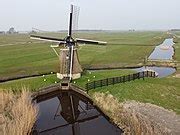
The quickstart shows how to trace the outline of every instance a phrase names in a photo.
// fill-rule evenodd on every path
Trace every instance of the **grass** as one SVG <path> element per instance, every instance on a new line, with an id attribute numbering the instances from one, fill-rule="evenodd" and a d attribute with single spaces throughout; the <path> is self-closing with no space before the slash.
<path id="1" fill-rule="evenodd" d="M 173 40 L 177 43 L 174 45 L 175 51 L 175 58 L 177 69 L 176 75 L 177 73 L 177 75 L 180 74 L 180 32 L 175 32 L 175 34 L 179 37 L 177 37 Z"/>
<path id="2" fill-rule="evenodd" d="M 36 91 L 40 88 L 53 84 L 56 82 L 60 82 L 59 78 L 58 80 L 55 74 L 51 74 L 53 75 L 46 75 L 45 77 L 41 76 L 39 77 L 35 77 L 24 79 L 15 80 L 3 83 L 0 83 L 0 88 L 5 89 L 12 89 L 16 91 L 22 87 L 22 86 L 31 89 L 31 91 Z M 126 75 L 130 73 L 132 73 L 135 71 L 127 70 L 108 70 L 110 71 L 105 70 L 101 70 L 101 71 L 94 72 L 90 71 L 84 72 L 81 79 L 75 80 L 72 82 L 75 83 L 81 87 L 84 87 L 88 80 L 91 81 L 96 80 L 103 79 L 107 77 L 112 77 L 117 76 Z M 46 81 L 43 80 L 46 79 Z"/>
<path id="3" fill-rule="evenodd" d="M 31 130 L 35 122 L 37 114 L 37 110 L 36 109 L 32 104 L 31 98 L 30 97 L 30 93 L 28 92 L 24 89 L 20 94 L 15 94 L 11 92 L 7 92 L 0 91 L 0 98 L 1 102 L 0 105 L 0 134 L 7 135 L 26 135 L 24 134 L 30 135 Z"/>
<path id="4" fill-rule="evenodd" d="M 79 37 L 107 41 L 109 44 L 106 46 L 79 46 L 78 53 L 79 51 L 80 61 L 83 67 L 102 67 L 106 66 L 110 67 L 127 66 L 132 66 L 142 64 L 145 56 L 149 55 L 156 45 L 163 41 L 163 39 L 168 36 L 162 32 L 114 32 L 112 33 L 82 33 L 77 36 Z M 107 92 L 111 94 L 116 97 L 120 102 L 127 100 L 133 100 L 155 104 L 174 111 L 180 115 L 180 102 L 179 98 L 180 94 L 180 78 L 169 77 L 160 79 L 159 78 L 155 79 L 136 80 L 136 81 L 100 88 L 91 91 L 90 90 L 91 94 L 98 91 L 106 93 Z M 14 46 L 8 46 L 0 47 L 0 78 L 9 77 L 26 74 L 30 75 L 36 73 L 41 73 L 54 71 L 58 71 L 58 60 L 54 53 L 50 50 L 49 43 L 37 43 L 36 41 L 32 41 L 32 43 L 23 44 L 18 44 Z M 39 77 L 24 79 L 2 83 L 0 84 L 0 88 L 17 90 L 23 86 L 29 87 L 32 90 L 38 90 L 39 88 L 47 86 L 56 82 L 58 82 L 55 75 L 46 76 L 47 81 L 45 83 L 43 77 Z M 84 87 L 88 80 L 92 81 L 116 76 L 126 75 L 134 72 L 130 70 L 109 70 L 107 71 L 103 71 L 91 72 L 91 74 L 88 72 L 84 73 L 81 79 L 75 80 L 75 83 L 81 87 Z M 29 41 L 28 35 L 11 35 L 5 38 L 1 36 L 2 40 L 0 44 L 16 41 L 16 42 L 20 42 Z M 175 58 L 178 65 L 176 74 L 180 74 L 180 40 L 178 37 L 177 41 L 179 42 L 175 45 L 176 53 Z M 56 37 L 58 33 L 51 33 L 50 35 Z M 5 41 L 2 43 L 3 39 Z"/>
<path id="5" fill-rule="evenodd" d="M 164 126 L 163 128 L 157 125 L 161 123 L 157 123 L 153 122 L 153 119 L 148 118 L 150 117 L 144 116 L 139 112 L 137 112 L 128 108 L 124 107 L 124 103 L 120 103 L 117 99 L 110 94 L 98 93 L 94 93 L 93 96 L 92 96 L 96 104 L 110 117 L 112 121 L 122 129 L 123 129 L 124 133 L 125 134 L 129 135 L 130 134 L 136 135 L 145 134 L 170 134 L 166 128 Z"/>
<path id="6" fill-rule="evenodd" d="M 120 69 L 117 69 L 119 70 L 110 70 L 90 71 L 90 70 L 84 73 L 80 79 L 76 80 L 73 81 L 77 84 L 75 85 L 77 85 L 83 88 L 84 86 L 85 88 L 85 84 L 89 82 L 88 81 L 92 82 L 91 81 L 99 80 L 112 77 L 119 76 L 127 75 L 131 73 L 134 73 L 134 71 L 130 70 L 122 69 L 124 70 Z"/>
<path id="7" fill-rule="evenodd" d="M 156 78 L 157 79 L 148 78 L 150 79 L 132 81 L 133 82 L 128 82 L 123 84 L 119 84 L 112 86 L 104 87 L 89 91 L 92 93 L 97 92 L 109 93 L 116 97 L 118 100 L 122 102 L 128 100 L 133 100 L 142 102 L 146 103 L 150 103 L 155 104 L 159 106 L 161 106 L 167 109 L 172 110 L 179 114 L 180 114 L 180 98 L 179 100 L 180 94 L 180 78 L 162 78 L 164 79 Z"/>
<path id="8" fill-rule="evenodd" d="M 88 67 L 101 67 L 108 66 L 113 67 L 122 66 L 120 67 L 127 66 L 131 66 L 136 65 L 143 62 L 144 58 L 151 53 L 151 52 L 154 48 L 154 44 L 155 45 L 159 43 L 164 39 L 158 39 L 153 37 L 160 36 L 162 36 L 162 33 L 138 32 L 133 33 L 127 32 L 123 32 L 125 33 L 116 33 L 96 34 L 97 35 L 92 34 L 87 36 L 91 39 L 103 40 L 108 42 L 108 44 L 106 47 L 92 46 L 85 46 L 79 49 L 80 60 L 83 66 Z"/>
<path id="9" fill-rule="evenodd" d="M 142 102 L 155 104 L 159 106 L 161 106 L 167 109 L 172 110 L 179 114 L 180 114 L 180 98 L 179 100 L 180 94 L 180 78 L 175 78 L 172 76 L 168 76 L 170 77 L 162 78 L 147 78 L 144 80 L 137 80 L 125 83 L 124 83 L 113 85 L 106 87 L 98 88 L 94 90 L 90 90 L 91 95 L 96 92 L 110 93 L 114 96 L 121 102 L 128 100 L 133 100 Z M 85 88 L 85 84 L 88 82 L 88 78 L 91 81 L 102 79 L 109 77 L 119 76 L 129 74 L 133 72 L 134 71 L 128 70 L 108 70 L 106 71 L 98 71 L 84 74 L 80 79 L 76 80 L 76 84 L 80 86 Z"/>
<path id="10" fill-rule="evenodd" d="M 179 114 L 180 114 L 180 98 L 179 100 L 180 94 L 180 78 L 174 78 L 173 75 L 165 78 L 147 78 L 143 81 L 142 79 L 120 84 L 113 85 L 106 87 L 98 88 L 94 90 L 90 90 L 90 94 L 97 92 L 109 93 L 116 97 L 120 102 L 122 102 L 128 100 L 133 100 L 142 102 L 155 104 L 174 111 Z M 76 84 L 80 86 L 85 88 L 85 84 L 88 82 L 88 78 L 91 81 L 102 79 L 109 77 L 119 76 L 129 74 L 133 72 L 134 71 L 128 70 L 109 70 L 107 71 L 98 71 L 84 74 L 80 79 L 76 80 Z M 96 78 L 93 77 L 95 76 Z"/>
<path id="11" fill-rule="evenodd" d="M 47 72 L 51 72 L 57 64 L 56 58 L 50 48 L 47 44 L 37 43 L 36 44 L 28 45 L 21 45 L 9 46 L 1 47 L 0 52 L 0 64 L 1 62 L 0 69 L 0 77 L 10 77 L 18 75 L 24 75 L 22 74 L 29 75 L 30 75 L 34 73 L 38 74 L 39 73 Z"/>
<path id="12" fill-rule="evenodd" d="M 134 66 L 138 64 L 142 64 L 145 57 L 150 54 L 154 47 L 156 45 L 163 41 L 163 40 L 167 35 L 162 32 L 116 32 L 110 33 L 79 33 L 77 36 L 79 37 L 106 41 L 108 42 L 108 46 L 96 46 L 92 45 L 86 46 L 80 46 L 78 50 L 80 62 L 84 68 L 95 67 L 117 67 L 130 66 Z M 18 34 L 13 35 L 0 35 L 0 75 L 0 79 L 11 77 L 14 77 L 20 75 L 28 75 L 44 73 L 51 72 L 51 71 L 58 72 L 58 58 L 51 49 L 50 46 L 51 43 L 38 42 L 35 40 L 30 40 L 28 35 Z M 64 34 L 56 33 L 43 34 L 57 37 L 60 35 L 61 38 L 65 36 Z M 15 45 L 11 46 L 6 45 L 1 47 L 1 45 L 7 44 L 11 44 L 15 42 Z"/>
<path id="13" fill-rule="evenodd" d="M 47 75 L 43 77 L 43 76 L 38 77 L 34 77 L 25 79 L 21 79 L 7 82 L 3 83 L 0 84 L 0 88 L 5 89 L 11 89 L 15 91 L 17 91 L 23 87 L 29 88 L 31 91 L 35 91 L 39 89 L 40 88 L 47 86 L 48 86 L 55 83 L 56 81 L 58 84 L 59 80 L 59 78 L 58 80 L 55 74 L 51 75 Z"/>

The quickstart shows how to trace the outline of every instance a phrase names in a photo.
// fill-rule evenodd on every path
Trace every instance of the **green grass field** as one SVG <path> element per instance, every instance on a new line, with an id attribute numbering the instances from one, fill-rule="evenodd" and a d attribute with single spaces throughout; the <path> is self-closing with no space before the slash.
<path id="1" fill-rule="evenodd" d="M 124 83 L 113 85 L 106 87 L 99 88 L 92 90 L 89 91 L 90 94 L 97 92 L 109 93 L 113 95 L 118 98 L 121 102 L 128 100 L 133 100 L 142 102 L 155 104 L 174 111 L 180 114 L 180 78 L 175 78 L 171 76 L 164 78 L 155 78 L 157 79 L 151 78 L 147 78 L 144 80 L 142 79 Z M 107 75 L 106 76 L 106 71 L 102 72 L 92 72 L 92 74 L 87 74 L 83 77 L 80 79 L 76 81 L 76 84 L 80 86 L 85 88 L 85 84 L 87 83 L 89 78 L 92 81 L 101 79 L 102 73 L 104 75 L 102 78 L 105 78 L 113 76 L 124 75 L 130 73 L 130 71 L 119 70 L 119 74 L 115 72 L 112 70 L 107 73 Z M 93 76 L 98 76 L 94 79 Z M 110 73 L 111 75 L 108 74 Z"/>
<path id="2" fill-rule="evenodd" d="M 179 37 L 175 39 L 176 45 L 175 43 L 174 49 L 175 47 L 175 59 L 177 62 L 177 73 L 175 74 L 180 74 L 180 32 L 176 32 L 175 34 Z"/>
<path id="3" fill-rule="evenodd" d="M 109 45 L 105 46 L 95 46 L 91 45 L 87 46 L 80 46 L 78 50 L 79 54 L 80 62 L 84 68 L 93 67 L 100 67 L 104 66 L 113 67 L 134 66 L 138 64 L 142 64 L 145 57 L 150 54 L 156 44 L 158 44 L 163 41 L 163 40 L 167 35 L 162 32 L 122 32 L 118 33 L 83 33 L 76 35 L 79 37 L 107 41 Z M 44 73 L 51 72 L 51 71 L 58 72 L 58 57 L 54 53 L 50 47 L 51 43 L 45 43 L 34 40 L 30 40 L 28 35 L 23 35 L 0 35 L 0 78 L 14 77 L 18 75 L 28 75 Z M 59 33 L 51 33 L 48 35 L 58 37 Z M 15 43 L 15 45 L 8 46 L 8 44 L 12 44 Z M 65 36 L 60 34 L 61 38 Z"/>
<path id="4" fill-rule="evenodd" d="M 57 76 L 53 74 L 51 75 L 46 75 L 43 77 L 44 76 L 38 77 L 32 77 L 24 79 L 21 79 L 10 81 L 3 83 L 0 84 L 0 90 L 12 90 L 16 91 L 20 90 L 25 87 L 26 88 L 27 88 L 32 91 L 37 91 L 39 89 L 50 85 L 53 84 L 60 82 L 60 80 L 55 77 Z"/>
<path id="5" fill-rule="evenodd" d="M 79 53 L 80 61 L 83 67 L 87 68 L 92 67 L 113 67 L 134 66 L 141 65 L 145 57 L 150 54 L 156 45 L 162 42 L 165 37 L 167 37 L 166 33 L 162 32 L 119 32 L 115 33 L 83 33 L 76 35 L 79 37 L 107 41 L 109 45 L 105 46 L 79 46 Z M 11 77 L 19 75 L 29 75 L 49 72 L 54 71 L 54 72 L 58 71 L 58 59 L 49 46 L 51 44 L 40 42 L 34 41 L 29 39 L 28 35 L 11 35 L 7 36 L 0 36 L 0 72 L 0 78 Z M 165 78 L 158 78 L 154 79 L 150 78 L 144 80 L 138 80 L 117 85 L 99 88 L 90 91 L 90 95 L 95 92 L 100 92 L 111 93 L 121 101 L 130 100 L 136 100 L 136 101 L 152 103 L 174 111 L 180 114 L 180 78 L 176 78 L 172 75 Z M 54 74 L 52 75 L 48 75 L 44 77 L 39 77 L 23 79 L 8 82 L 0 84 L 0 89 L 10 89 L 17 90 L 23 86 L 28 87 L 33 91 L 38 89 L 49 85 L 59 81 Z M 116 76 L 126 75 L 135 71 L 129 70 L 107 70 L 105 71 L 94 71 L 90 73 L 89 71 L 84 72 L 82 78 L 81 78 L 72 82 L 81 87 L 84 87 L 88 80 L 92 81 Z M 177 62 L 177 71 L 175 74 L 180 74 L 180 38 L 176 38 L 177 42 L 175 46 L 176 53 L 175 58 Z M 16 43 L 18 44 L 11 46 L 1 46 L 1 45 L 6 44 L 11 44 Z M 50 33 L 51 37 L 52 36 L 58 37 L 57 33 Z"/>

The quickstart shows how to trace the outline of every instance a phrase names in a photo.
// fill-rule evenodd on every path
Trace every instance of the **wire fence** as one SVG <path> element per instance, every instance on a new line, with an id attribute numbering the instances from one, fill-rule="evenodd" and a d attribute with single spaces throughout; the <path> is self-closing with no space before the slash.
<path id="1" fill-rule="evenodd" d="M 121 83 L 123 83 L 131 81 L 138 79 L 144 78 L 143 79 L 143 81 L 145 77 L 151 77 L 155 78 L 156 77 L 156 73 L 153 71 L 142 71 L 144 72 L 140 72 L 124 76 L 109 78 L 104 79 L 91 82 L 86 84 L 86 88 L 87 94 L 89 90 L 98 88 L 99 87 L 107 86 L 116 84 Z"/>

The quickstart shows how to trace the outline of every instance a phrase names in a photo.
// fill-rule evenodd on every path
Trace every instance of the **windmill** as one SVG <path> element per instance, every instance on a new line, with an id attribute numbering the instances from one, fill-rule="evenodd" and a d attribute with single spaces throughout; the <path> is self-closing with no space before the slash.
<path id="1" fill-rule="evenodd" d="M 68 79 L 70 82 L 72 79 L 76 79 L 81 77 L 81 75 L 82 69 L 80 63 L 79 65 L 79 60 L 77 52 L 77 44 L 88 44 L 101 45 L 105 45 L 106 43 L 106 42 L 91 40 L 84 39 L 78 38 L 73 39 L 73 23 L 77 23 L 75 22 L 73 22 L 75 15 L 75 11 L 77 8 L 76 6 L 72 5 L 71 6 L 69 24 L 68 35 L 63 39 L 56 38 L 50 37 L 39 36 L 35 35 L 30 35 L 31 39 L 34 39 L 58 43 L 58 45 L 53 45 L 51 46 L 52 48 L 58 56 L 60 60 L 60 69 L 58 74 L 57 72 L 57 77 L 60 79 Z M 60 56 L 55 49 L 55 48 L 63 46 L 65 47 L 62 49 L 60 49 Z"/>

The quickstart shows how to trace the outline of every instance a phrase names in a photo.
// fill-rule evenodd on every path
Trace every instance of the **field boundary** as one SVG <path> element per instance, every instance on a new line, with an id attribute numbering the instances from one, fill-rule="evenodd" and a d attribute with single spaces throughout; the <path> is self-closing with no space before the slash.
<path id="1" fill-rule="evenodd" d="M 131 81 L 138 79 L 144 78 L 143 79 L 143 81 L 145 77 L 151 77 L 155 78 L 156 76 L 156 72 L 152 71 L 142 71 L 144 72 L 140 72 L 132 74 L 131 74 L 124 76 L 109 78 L 104 79 L 91 82 L 87 83 L 85 87 L 87 92 L 87 94 L 89 90 L 98 88 L 99 87 L 107 86 L 116 84 L 121 83 L 123 83 Z"/>
<path id="2" fill-rule="evenodd" d="M 23 79 L 27 79 L 31 78 L 38 77 L 45 75 L 51 75 L 56 73 L 52 72 L 54 73 L 46 72 L 48 73 L 43 73 L 28 75 L 18 75 L 14 77 L 5 77 L 7 78 L 3 77 L 1 78 L 0 76 L 0 84 L 6 82 L 18 80 Z"/>

